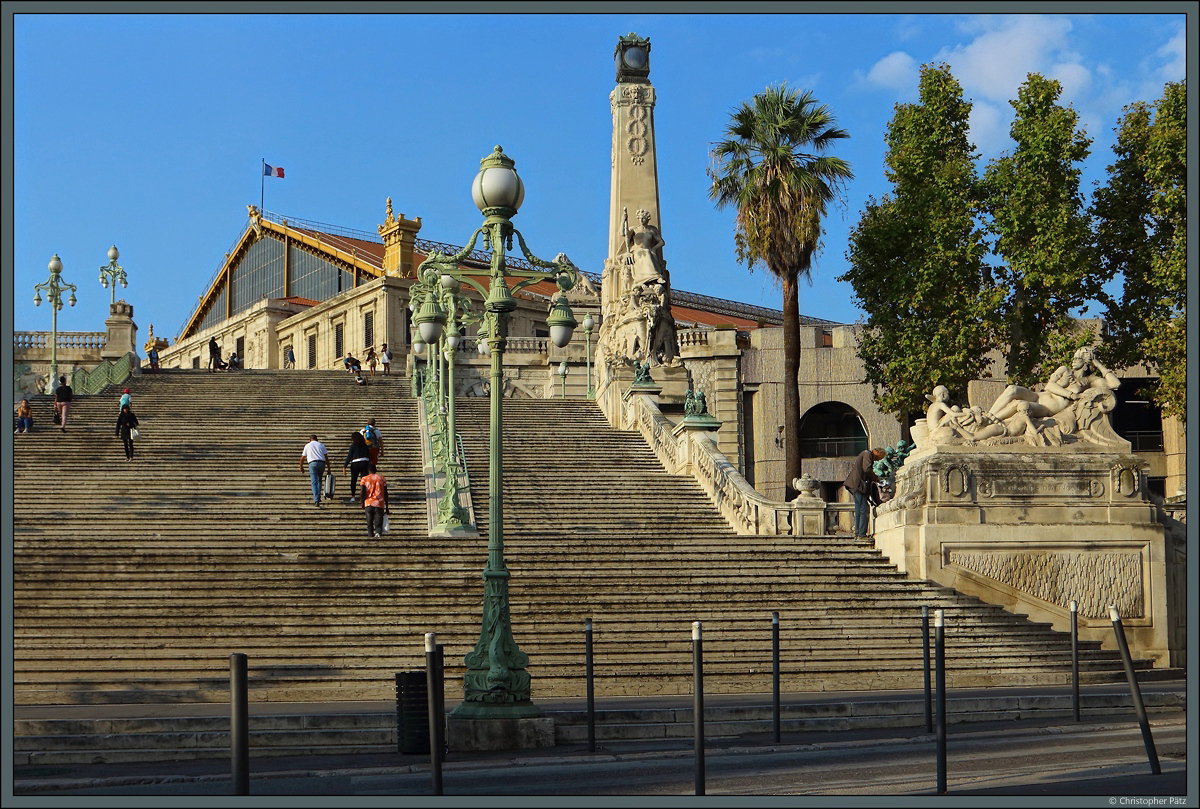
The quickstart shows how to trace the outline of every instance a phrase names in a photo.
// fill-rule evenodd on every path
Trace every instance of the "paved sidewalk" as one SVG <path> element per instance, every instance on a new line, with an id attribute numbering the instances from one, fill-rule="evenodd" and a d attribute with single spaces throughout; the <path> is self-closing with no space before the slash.
<path id="1" fill-rule="evenodd" d="M 134 763 L 14 766 L 12 788 L 19 794 L 44 794 L 66 790 L 189 782 L 211 786 L 210 794 L 227 794 L 230 771 L 229 758 Z M 691 757 L 695 754 L 691 737 L 598 741 L 595 753 L 588 753 L 586 741 L 533 750 L 489 752 L 451 752 L 444 761 L 444 771 L 536 765 L 570 766 L 609 760 Z M 706 755 L 733 755 L 790 750 L 797 751 L 886 744 L 927 744 L 931 737 L 923 726 L 782 733 L 778 744 L 771 731 L 726 737 L 706 736 Z M 429 756 L 395 753 L 255 757 L 251 748 L 251 780 L 321 778 L 334 776 L 404 774 L 429 771 Z M 1114 727 L 1138 727 L 1132 707 L 1123 713 L 1096 715 L 1085 710 L 1080 724 L 1060 715 L 1039 716 L 1031 710 L 1028 718 L 972 723 L 967 715 L 952 716 L 947 736 L 956 739 L 1013 732 L 1058 734 L 1095 732 Z M 39 718 L 228 715 L 227 704 L 178 705 L 15 706 L 15 719 Z M 396 704 L 389 702 L 313 704 L 251 703 L 251 716 L 285 713 L 358 712 L 394 713 Z M 887 692 L 794 693 L 781 695 L 781 705 L 923 699 L 922 691 Z M 692 697 L 687 696 L 608 698 L 595 701 L 597 711 L 657 710 L 692 707 Z M 950 700 L 1005 697 L 1018 698 L 1070 695 L 1067 687 L 1000 689 L 956 689 L 947 693 Z M 771 705 L 770 694 L 706 695 L 705 708 Z M 1143 696 L 1155 692 L 1187 693 L 1184 680 L 1141 683 Z M 585 700 L 547 700 L 536 703 L 546 712 L 586 710 Z M 1151 713 L 1152 724 L 1186 722 L 1184 710 L 1168 710 Z M 1081 695 L 1128 693 L 1128 686 L 1110 684 L 1081 687 Z M 1159 751 L 1164 760 L 1187 756 L 1185 751 Z M 1151 784 L 1160 790 L 1167 782 L 1158 779 Z"/>

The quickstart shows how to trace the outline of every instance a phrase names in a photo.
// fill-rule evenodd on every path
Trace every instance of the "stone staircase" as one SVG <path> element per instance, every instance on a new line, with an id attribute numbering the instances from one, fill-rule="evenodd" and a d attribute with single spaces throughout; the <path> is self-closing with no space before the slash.
<path id="1" fill-rule="evenodd" d="M 65 434 L 51 424 L 48 397 L 34 399 L 35 433 L 14 436 L 14 703 L 20 705 L 225 702 L 228 698 L 228 656 L 235 651 L 248 655 L 250 702 L 391 700 L 396 672 L 424 668 L 423 632 L 435 632 L 445 648 L 447 700 L 461 698 L 462 658 L 478 640 L 487 527 L 487 401 L 458 399 L 458 427 L 466 448 L 481 539 L 429 539 L 415 407 L 404 378 L 377 376 L 363 389 L 342 372 L 254 371 L 219 374 L 182 370 L 131 379 L 133 404 L 142 424 L 134 462 L 127 464 L 114 430 L 119 391 L 77 399 Z M 613 431 L 590 401 L 505 400 L 505 543 L 514 636 L 529 657 L 534 699 L 584 695 L 584 620 L 593 619 L 596 696 L 689 694 L 692 686 L 691 621 L 704 621 L 705 690 L 712 693 L 770 692 L 771 611 L 780 613 L 782 688 L 786 691 L 909 689 L 922 687 L 921 605 L 945 609 L 949 687 L 1064 684 L 1071 680 L 1068 637 L 956 592 L 900 575 L 866 540 L 739 536 L 723 521 L 694 480 L 667 474 L 637 434 Z M 358 505 L 345 503 L 347 479 L 339 476 L 338 498 L 317 510 L 296 458 L 313 431 L 326 443 L 338 472 L 351 433 L 373 416 L 385 439 L 381 468 L 392 496 L 392 532 L 370 541 Z M 1083 682 L 1118 681 L 1124 674 L 1117 654 L 1081 643 Z"/>

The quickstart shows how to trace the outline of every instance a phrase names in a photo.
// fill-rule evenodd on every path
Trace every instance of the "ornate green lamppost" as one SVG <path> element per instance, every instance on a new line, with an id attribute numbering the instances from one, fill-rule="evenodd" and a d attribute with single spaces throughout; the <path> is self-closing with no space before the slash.
<path id="1" fill-rule="evenodd" d="M 508 595 L 508 574 L 503 557 L 502 449 L 503 360 L 511 314 L 517 306 L 511 293 L 542 280 L 554 280 L 559 288 L 547 319 L 552 343 L 561 348 L 569 343 L 576 322 L 564 294 L 578 282 L 579 272 L 561 253 L 552 263 L 533 256 L 511 221 L 523 200 L 524 188 L 511 160 L 496 146 L 491 154 L 480 161 L 481 169 L 472 182 L 472 199 L 486 219 L 461 251 L 449 256 L 434 252 L 421 264 L 418 273 L 426 266 L 474 287 L 484 298 L 485 320 L 486 350 L 490 360 L 490 416 L 488 556 L 482 575 L 484 583 L 483 615 L 479 639 L 473 650 L 465 656 L 464 699 L 451 715 L 458 719 L 516 719 L 541 715 L 530 699 L 530 678 L 526 668 L 529 657 L 519 650 L 511 632 Z M 484 249 L 491 249 L 490 277 L 487 289 L 459 269 L 459 262 L 468 256 L 482 233 Z M 441 332 L 447 313 L 429 296 L 413 321 L 430 329 L 427 338 Z M 508 269 L 504 250 L 511 250 L 514 235 L 528 263 L 539 270 Z M 510 288 L 508 281 L 519 278 Z"/>
<path id="2" fill-rule="evenodd" d="M 109 260 L 109 264 L 99 268 L 99 280 L 103 288 L 109 288 L 111 283 L 110 298 L 110 307 L 115 301 L 115 289 L 118 281 L 123 288 L 127 288 L 127 278 L 124 270 L 116 263 L 119 256 L 118 249 L 113 245 L 108 249 L 107 253 Z"/>
<path id="3" fill-rule="evenodd" d="M 68 289 L 72 292 L 67 302 L 72 307 L 76 304 L 75 285 L 62 281 L 60 276 L 62 265 L 58 255 L 54 254 L 47 266 L 51 274 L 46 282 L 35 285 L 34 304 L 39 307 L 42 301 L 40 291 L 47 291 L 46 301 L 51 305 L 52 316 L 50 373 L 46 389 L 47 394 L 53 392 L 58 376 L 56 357 L 57 334 L 56 321 L 57 311 L 62 308 L 61 292 Z"/>

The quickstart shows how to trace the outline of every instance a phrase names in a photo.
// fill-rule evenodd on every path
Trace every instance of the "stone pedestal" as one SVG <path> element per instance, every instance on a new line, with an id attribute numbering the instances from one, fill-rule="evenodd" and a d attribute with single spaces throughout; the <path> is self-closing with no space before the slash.
<path id="1" fill-rule="evenodd" d="M 541 716 L 533 717 L 477 718 L 459 718 L 452 715 L 447 720 L 446 742 L 450 751 L 459 752 L 518 750 L 545 748 L 555 746 L 555 727 L 553 718 Z"/>
<path id="2" fill-rule="evenodd" d="M 659 399 L 660 403 L 682 405 L 689 388 L 687 369 L 682 365 L 671 366 L 667 365 L 660 365 L 651 369 L 651 374 L 654 379 L 661 387 Z"/>
<path id="3" fill-rule="evenodd" d="M 1183 600 L 1167 566 L 1178 564 L 1145 491 L 1142 461 L 1127 451 L 1082 444 L 1043 448 L 1015 444 L 1001 447 L 935 446 L 910 454 L 896 475 L 896 495 L 877 509 L 875 544 L 899 568 L 914 577 L 931 580 L 1068 632 L 1070 601 L 1079 602 L 1080 638 L 1102 641 L 1106 648 L 1116 648 L 1108 606 L 1117 605 L 1134 656 L 1153 658 L 1158 666 L 1176 665 L 1183 651 L 1172 647 L 1172 623 L 1184 621 Z"/>
<path id="4" fill-rule="evenodd" d="M 102 359 L 117 360 L 129 353 L 137 354 L 136 334 L 137 328 L 132 319 L 133 307 L 129 304 L 122 300 L 110 304 L 110 315 L 105 321 L 106 334 L 105 343 L 101 351 Z"/>

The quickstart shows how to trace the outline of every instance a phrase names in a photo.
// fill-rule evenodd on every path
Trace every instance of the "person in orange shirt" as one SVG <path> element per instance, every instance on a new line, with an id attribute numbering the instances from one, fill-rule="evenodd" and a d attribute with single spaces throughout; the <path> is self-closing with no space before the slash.
<path id="1" fill-rule="evenodd" d="M 378 473 L 374 464 L 370 464 L 368 474 L 360 480 L 360 501 L 366 517 L 368 537 L 381 537 L 383 532 L 384 515 L 390 513 L 386 480 Z"/>

